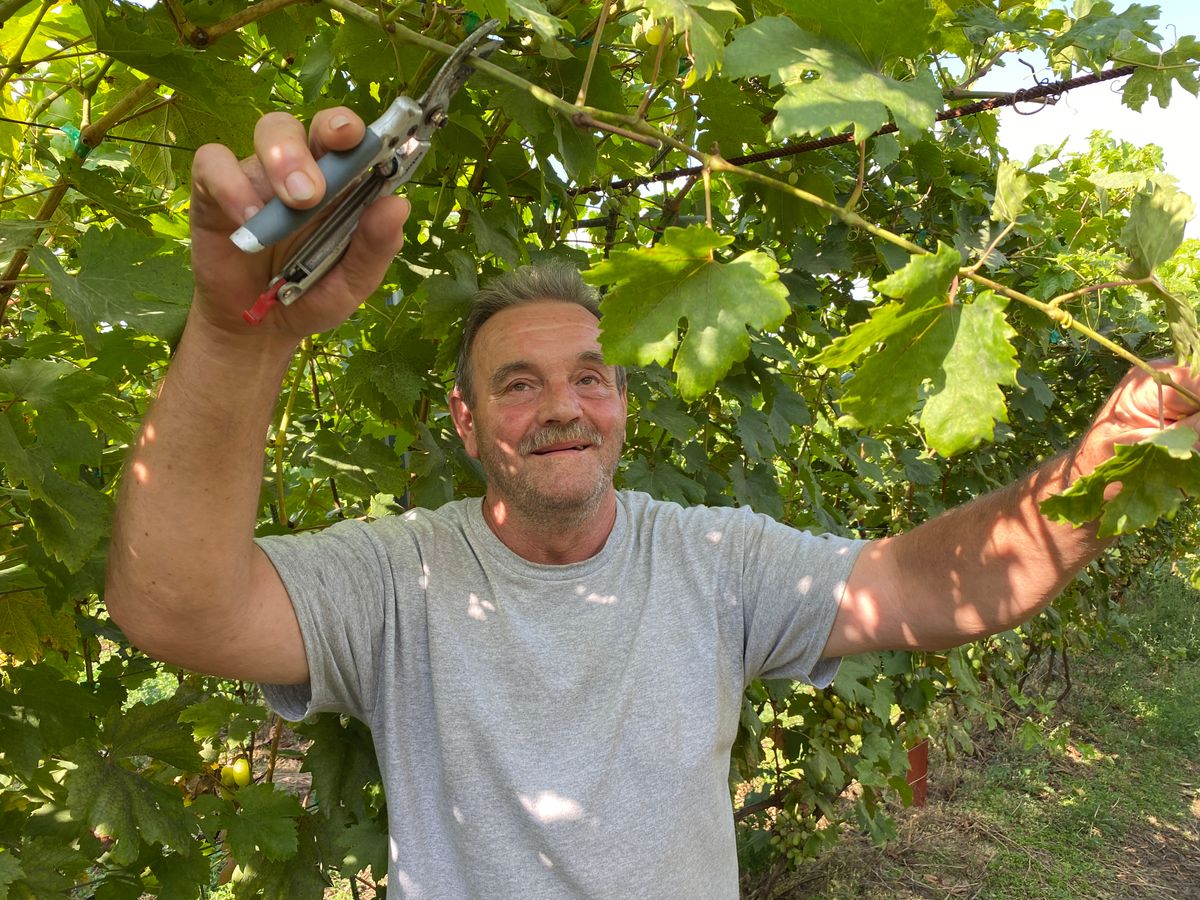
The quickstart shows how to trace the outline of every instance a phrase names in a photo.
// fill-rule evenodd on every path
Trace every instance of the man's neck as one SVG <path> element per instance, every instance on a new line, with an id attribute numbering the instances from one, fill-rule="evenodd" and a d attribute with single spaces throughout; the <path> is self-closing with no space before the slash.
<path id="1" fill-rule="evenodd" d="M 535 515 L 523 515 L 520 510 L 490 496 L 485 496 L 483 502 L 483 516 L 490 529 L 513 552 L 531 562 L 547 565 L 563 565 L 583 561 L 596 555 L 604 546 L 614 526 L 617 512 L 615 491 L 610 489 L 598 499 L 595 511 L 581 517 L 576 510 L 568 516 L 555 514 L 551 511 L 541 511 Z"/>

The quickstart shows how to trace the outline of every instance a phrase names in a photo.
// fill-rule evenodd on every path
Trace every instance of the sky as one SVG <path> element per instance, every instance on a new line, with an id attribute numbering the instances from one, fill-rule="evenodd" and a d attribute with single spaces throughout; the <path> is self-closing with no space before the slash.
<path id="1" fill-rule="evenodd" d="M 1200 136 L 1200 100 L 1175 86 L 1168 110 L 1162 110 L 1152 96 L 1139 114 L 1120 104 L 1119 87 L 1123 81 L 1088 86 L 1063 95 L 1056 105 L 1032 115 L 1020 115 L 1007 108 L 999 113 L 1000 139 L 1015 160 L 1028 159 L 1037 144 L 1055 144 L 1067 138 L 1067 150 L 1084 150 L 1091 131 L 1105 129 L 1118 138 L 1138 144 L 1154 143 L 1163 148 L 1166 171 L 1178 179 L 1181 187 L 1200 205 L 1200 153 L 1195 142 Z M 1195 0 L 1157 0 L 1161 13 L 1155 27 L 1168 48 L 1181 35 L 1200 35 L 1200 3 Z M 1031 73 L 1023 66 L 1011 62 L 1003 69 L 995 70 L 973 87 L 980 90 L 1012 90 L 1033 86 Z M 1200 215 L 1189 223 L 1186 236 L 1200 239 Z M 1118 13 L 1128 7 L 1128 1 L 1113 3 Z M 1028 61 L 1035 66 L 1045 64 L 1030 53 Z M 1041 78 L 1057 78 L 1044 69 L 1037 74 Z"/>

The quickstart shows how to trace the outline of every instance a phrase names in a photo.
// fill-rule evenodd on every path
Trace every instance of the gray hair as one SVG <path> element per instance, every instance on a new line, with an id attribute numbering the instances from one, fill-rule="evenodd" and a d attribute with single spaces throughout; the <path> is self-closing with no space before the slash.
<path id="1" fill-rule="evenodd" d="M 563 302 L 581 306 L 600 319 L 599 295 L 596 289 L 584 282 L 577 268 L 561 262 L 520 267 L 491 279 L 475 294 L 464 322 L 463 333 L 455 373 L 455 385 L 468 406 L 473 406 L 475 398 L 471 382 L 473 345 L 482 326 L 494 315 L 509 308 L 537 302 Z M 615 367 L 616 385 L 624 391 L 627 375 L 622 367 Z"/>

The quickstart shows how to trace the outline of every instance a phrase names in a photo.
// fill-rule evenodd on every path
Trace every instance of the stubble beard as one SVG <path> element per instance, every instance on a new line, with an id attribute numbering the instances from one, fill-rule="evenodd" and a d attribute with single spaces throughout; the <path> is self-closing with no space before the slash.
<path id="1" fill-rule="evenodd" d="M 605 463 L 596 469 L 596 478 L 589 491 L 581 485 L 564 491 L 551 490 L 526 469 L 510 473 L 504 455 L 485 440 L 480 444 L 480 460 L 490 492 L 502 499 L 521 518 L 556 529 L 576 527 L 589 521 L 599 510 L 602 500 L 612 488 L 617 462 L 615 453 L 611 461 L 604 460 L 605 438 L 596 428 L 581 422 L 548 426 L 523 439 L 516 452 L 523 460 L 537 450 L 560 442 L 577 441 L 590 443 L 591 449 L 583 452 L 597 452 Z"/>

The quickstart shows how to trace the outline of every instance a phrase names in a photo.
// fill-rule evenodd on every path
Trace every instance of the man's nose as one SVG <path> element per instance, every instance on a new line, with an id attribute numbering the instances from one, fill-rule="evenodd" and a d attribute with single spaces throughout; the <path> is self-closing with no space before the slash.
<path id="1" fill-rule="evenodd" d="M 567 380 L 551 379 L 542 391 L 541 403 L 538 410 L 540 424 L 546 424 L 560 422 L 568 422 L 576 420 L 581 415 L 581 407 L 577 393 L 573 385 Z"/>

